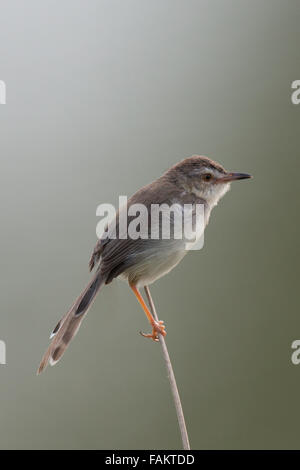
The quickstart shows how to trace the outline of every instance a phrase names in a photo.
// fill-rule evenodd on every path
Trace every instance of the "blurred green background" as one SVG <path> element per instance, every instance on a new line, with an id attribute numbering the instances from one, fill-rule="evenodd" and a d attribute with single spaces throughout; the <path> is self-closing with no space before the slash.
<path id="1" fill-rule="evenodd" d="M 186 156 L 203 153 L 222 163 L 227 169 L 252 173 L 254 180 L 236 183 L 212 214 L 203 250 L 190 253 L 177 268 L 153 286 L 152 292 L 161 319 L 167 323 L 167 341 L 182 398 L 192 447 L 200 449 L 229 448 L 299 448 L 300 404 L 300 367 L 291 363 L 291 342 L 300 338 L 298 290 L 299 272 L 299 142 L 300 106 L 291 104 L 291 82 L 300 78 L 300 14 L 299 1 L 257 0 L 98 0 L 30 1 L 2 0 L 0 7 L 0 78 L 7 83 L 7 104 L 0 107 L 1 209 L 1 297 L 0 338 L 7 344 L 7 366 L 0 365 L 0 448 L 20 448 L 180 449 L 181 443 L 160 347 L 140 337 L 138 330 L 148 330 L 145 316 L 126 284 L 117 280 L 100 293 L 77 337 L 61 362 L 37 378 L 35 372 L 53 326 L 89 280 L 88 260 L 96 240 L 96 206 L 103 202 L 117 203 L 119 194 L 128 196 Z"/>

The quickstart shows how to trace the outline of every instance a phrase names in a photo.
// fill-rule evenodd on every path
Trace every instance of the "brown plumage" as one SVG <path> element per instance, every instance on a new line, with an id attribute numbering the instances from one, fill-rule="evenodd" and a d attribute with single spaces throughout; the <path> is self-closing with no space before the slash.
<path id="1" fill-rule="evenodd" d="M 53 338 L 41 361 L 38 370 L 39 375 L 45 368 L 49 361 L 52 366 L 61 358 L 70 342 L 75 336 L 79 328 L 84 317 L 90 308 L 95 297 L 103 282 L 100 273 L 97 272 L 86 288 L 76 300 L 70 309 L 58 323 L 51 334 L 50 338 Z"/>
<path id="2" fill-rule="evenodd" d="M 149 237 L 145 239 L 118 238 L 118 214 L 116 220 L 116 228 L 117 238 L 105 238 L 98 241 L 93 251 L 89 264 L 90 271 L 98 264 L 97 271 L 88 285 L 76 300 L 70 309 L 55 327 L 51 335 L 52 340 L 40 363 L 38 373 L 42 372 L 49 362 L 52 366 L 61 358 L 69 344 L 76 334 L 84 317 L 87 313 L 101 287 L 110 282 L 117 276 L 126 279 L 142 306 L 148 318 L 153 330 L 151 335 L 146 335 L 157 341 L 157 333 L 166 334 L 163 323 L 155 321 L 144 302 L 138 290 L 139 287 L 148 285 L 174 268 L 186 254 L 185 242 L 174 238 L 166 239 L 153 239 Z M 169 204 L 177 204 L 181 207 L 185 204 L 203 203 L 205 212 L 205 224 L 208 223 L 210 212 L 227 190 L 231 181 L 251 177 L 247 174 L 233 173 L 228 173 L 221 165 L 206 157 L 198 156 L 192 156 L 173 166 L 155 181 L 136 192 L 129 200 L 127 206 L 120 211 L 127 210 L 133 204 L 140 203 L 148 208 L 148 231 L 151 226 L 151 204 Z M 127 227 L 134 217 L 127 216 Z"/>

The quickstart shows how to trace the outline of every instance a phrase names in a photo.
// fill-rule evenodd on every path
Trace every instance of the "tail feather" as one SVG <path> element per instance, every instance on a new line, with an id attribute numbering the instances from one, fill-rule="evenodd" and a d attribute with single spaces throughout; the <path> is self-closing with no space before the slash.
<path id="1" fill-rule="evenodd" d="M 104 280 L 98 271 L 92 280 L 76 300 L 67 313 L 62 318 L 55 327 L 50 336 L 51 342 L 42 359 L 37 372 L 39 375 L 47 366 L 49 362 L 51 365 L 55 365 L 60 359 L 70 343 L 77 333 L 83 319 L 87 313 L 92 303 Z"/>

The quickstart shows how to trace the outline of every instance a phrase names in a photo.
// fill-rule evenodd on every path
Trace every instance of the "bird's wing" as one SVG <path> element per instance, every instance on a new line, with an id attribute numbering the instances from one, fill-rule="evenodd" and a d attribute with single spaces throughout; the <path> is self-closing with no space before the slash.
<path id="1" fill-rule="evenodd" d="M 108 228 L 108 232 L 115 232 L 116 238 L 107 237 L 98 241 L 94 249 L 90 262 L 91 270 L 100 259 L 100 263 L 98 268 L 101 273 L 106 279 L 106 283 L 109 283 L 115 277 L 116 277 L 131 266 L 137 263 L 146 256 L 152 256 L 163 243 L 170 244 L 170 240 L 151 239 L 151 204 L 171 204 L 175 202 L 177 189 L 174 184 L 166 180 L 161 179 L 141 189 L 129 199 L 127 205 L 118 212 L 115 219 L 113 220 Z M 148 234 L 147 239 L 140 238 L 136 239 L 128 238 L 120 238 L 120 230 L 119 221 L 123 211 L 128 211 L 128 208 L 135 204 L 143 204 L 147 209 L 147 226 Z M 126 232 L 130 224 L 136 217 L 136 215 L 127 215 L 127 221 Z M 163 197 L 159 189 L 160 183 L 164 185 Z"/>

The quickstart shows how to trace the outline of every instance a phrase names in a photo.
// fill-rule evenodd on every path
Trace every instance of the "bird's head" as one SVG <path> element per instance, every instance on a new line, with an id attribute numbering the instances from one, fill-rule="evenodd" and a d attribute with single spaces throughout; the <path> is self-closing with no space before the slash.
<path id="1" fill-rule="evenodd" d="M 177 180 L 177 184 L 181 185 L 187 190 L 193 193 L 198 197 L 203 199 L 212 207 L 217 204 L 220 199 L 230 188 L 230 183 L 237 180 L 252 178 L 251 175 L 244 173 L 239 173 L 229 172 L 224 169 L 223 166 L 207 157 L 195 155 L 196 156 L 189 157 L 175 165 L 171 169 L 172 173 Z"/>

